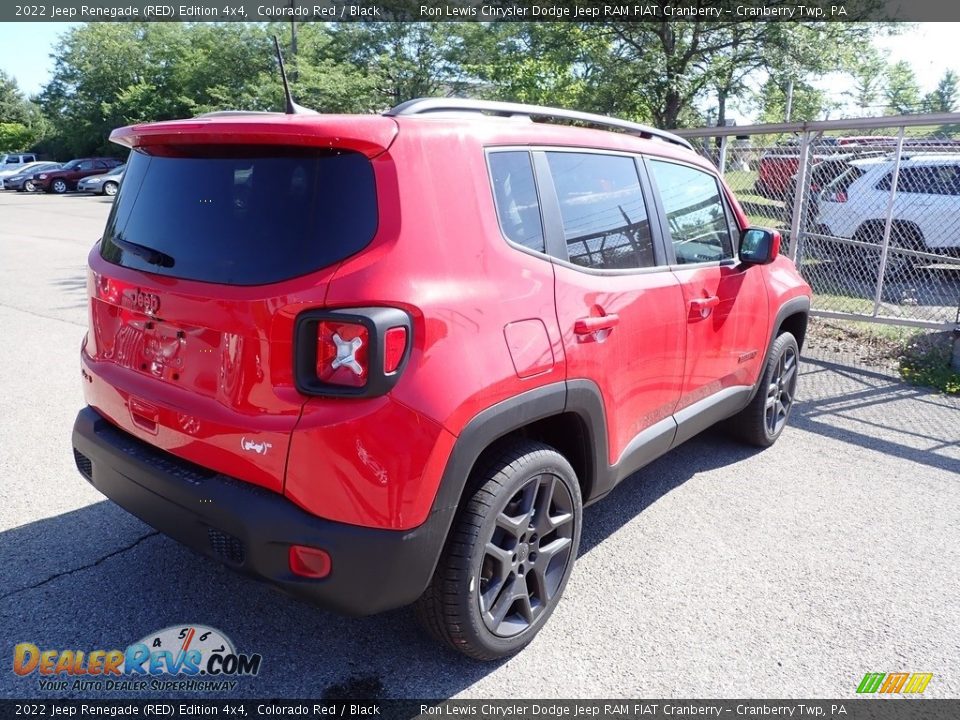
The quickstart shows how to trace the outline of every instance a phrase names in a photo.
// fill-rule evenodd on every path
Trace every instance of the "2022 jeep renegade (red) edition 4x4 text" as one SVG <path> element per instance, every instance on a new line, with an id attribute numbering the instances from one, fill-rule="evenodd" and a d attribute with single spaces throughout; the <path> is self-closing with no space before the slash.
<path id="1" fill-rule="evenodd" d="M 432 98 L 403 104 L 382 116 L 230 113 L 118 129 L 111 140 L 131 148 L 126 174 L 101 240 L 89 253 L 89 329 L 81 353 L 86 405 L 76 420 L 72 443 L 79 470 L 96 488 L 148 524 L 202 553 L 318 604 L 349 614 L 370 614 L 415 602 L 420 620 L 439 639 L 475 658 L 490 659 L 517 651 L 532 639 L 553 612 L 571 573 L 581 535 L 582 507 L 652 460 L 720 420 L 744 440 L 766 447 L 779 437 L 791 411 L 811 294 L 772 231 L 752 228 L 716 171 L 677 136 L 633 123 L 549 108 Z"/>

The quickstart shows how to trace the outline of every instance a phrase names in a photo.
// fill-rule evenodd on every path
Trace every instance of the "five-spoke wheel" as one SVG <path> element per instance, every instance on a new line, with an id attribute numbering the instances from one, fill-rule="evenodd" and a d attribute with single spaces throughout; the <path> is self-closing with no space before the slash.
<path id="1" fill-rule="evenodd" d="M 481 459 L 468 487 L 467 501 L 459 512 L 429 588 L 417 603 L 417 615 L 423 625 L 436 637 L 475 659 L 490 660 L 515 653 L 529 643 L 547 620 L 560 599 L 576 558 L 581 529 L 582 503 L 578 479 L 568 461 L 553 448 L 537 441 L 521 441 L 502 447 Z"/>

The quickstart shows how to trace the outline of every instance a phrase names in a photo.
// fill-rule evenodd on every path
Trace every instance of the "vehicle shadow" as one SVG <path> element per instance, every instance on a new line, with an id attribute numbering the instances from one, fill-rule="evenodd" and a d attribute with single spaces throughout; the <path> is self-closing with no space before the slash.
<path id="1" fill-rule="evenodd" d="M 61 292 L 63 298 L 66 302 L 53 308 L 55 310 L 74 310 L 80 308 L 85 308 L 87 304 L 87 281 L 85 272 L 80 274 L 73 274 L 55 279 L 49 282 Z"/>
<path id="2" fill-rule="evenodd" d="M 0 533 L 0 557 L 9 558 L 0 568 L 0 616 L 10 645 L 26 641 L 51 649 L 121 649 L 152 632 L 174 625 L 201 624 L 220 629 L 242 652 L 262 654 L 264 661 L 258 677 L 242 679 L 229 697 L 316 697 L 447 698 L 471 686 L 505 662 L 477 663 L 438 646 L 421 632 L 408 608 L 366 618 L 348 618 L 325 612 L 235 573 L 157 533 L 106 501 Z M 671 453 L 620 485 L 605 500 L 586 509 L 580 555 L 586 554 L 656 501 L 698 473 L 749 457 L 755 450 L 734 444 L 710 431 L 686 444 L 680 458 Z M 43 697 L 50 695 L 38 688 L 36 675 L 24 678 L 0 673 L 0 696 Z M 130 694 L 104 692 L 97 697 L 124 697 Z"/>
<path id="3" fill-rule="evenodd" d="M 960 408 L 960 398 L 947 396 L 930 389 L 912 386 L 882 373 L 820 359 L 804 358 L 800 395 L 790 420 L 793 427 L 931 467 L 960 474 L 960 428 L 956 421 Z"/>

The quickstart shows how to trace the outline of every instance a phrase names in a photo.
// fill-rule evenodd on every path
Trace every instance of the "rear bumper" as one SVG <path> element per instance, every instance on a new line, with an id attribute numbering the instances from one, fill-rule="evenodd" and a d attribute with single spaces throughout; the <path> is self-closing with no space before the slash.
<path id="1" fill-rule="evenodd" d="M 333 522 L 313 516 L 277 493 L 204 469 L 151 446 L 116 428 L 89 406 L 80 412 L 74 424 L 73 445 L 79 471 L 103 494 L 151 526 L 191 548 L 255 578 L 268 582 L 293 595 L 346 615 L 368 615 L 412 603 L 423 591 L 433 573 L 454 509 L 433 511 L 423 525 L 408 531 L 379 530 Z M 292 543 L 325 549 L 332 556 L 332 574 L 321 580 L 301 579 L 289 570 L 288 553 Z"/>

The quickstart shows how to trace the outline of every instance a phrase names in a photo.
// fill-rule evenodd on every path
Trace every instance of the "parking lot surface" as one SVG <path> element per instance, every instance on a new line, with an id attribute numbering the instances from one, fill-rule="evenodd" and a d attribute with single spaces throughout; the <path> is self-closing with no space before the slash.
<path id="1" fill-rule="evenodd" d="M 762 453 L 733 443 L 711 430 L 656 462 L 586 512 L 581 555 L 558 611 L 529 648 L 509 661 L 480 665 L 439 648 L 420 634 L 408 609 L 366 619 L 341 618 L 286 597 L 190 552 L 103 499 L 75 470 L 70 447 L 71 424 L 82 403 L 78 353 L 86 322 L 85 259 L 109 212 L 110 200 L 87 196 L 36 196 L 0 192 L 0 399 L 0 623 L 5 669 L 0 670 L 0 697 L 45 697 L 35 675 L 20 679 L 9 670 L 13 645 L 27 641 L 46 649 L 120 649 L 152 632 L 175 624 L 202 624 L 221 629 L 241 651 L 263 654 L 260 676 L 241 680 L 229 697 L 315 697 L 350 694 L 416 698 L 765 697 L 852 697 L 865 672 L 932 672 L 929 697 L 960 697 L 960 403 L 819 357 L 806 363 L 792 424 L 775 447 Z M 129 693 L 78 693 L 74 697 L 132 697 Z"/>

